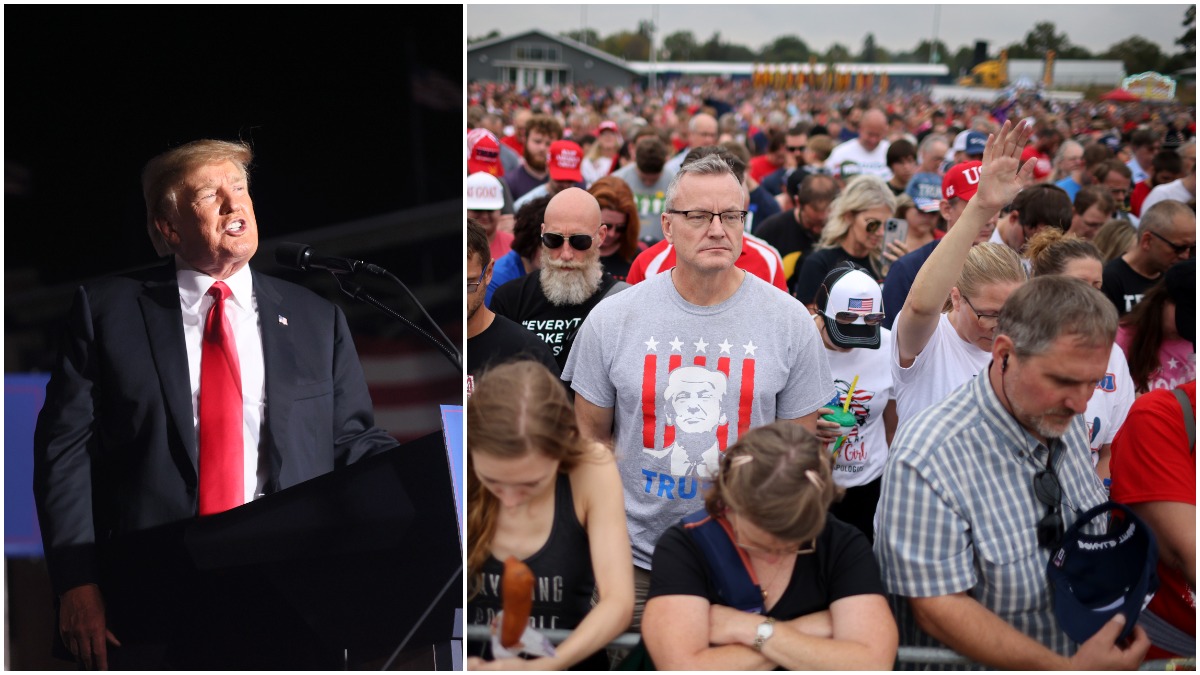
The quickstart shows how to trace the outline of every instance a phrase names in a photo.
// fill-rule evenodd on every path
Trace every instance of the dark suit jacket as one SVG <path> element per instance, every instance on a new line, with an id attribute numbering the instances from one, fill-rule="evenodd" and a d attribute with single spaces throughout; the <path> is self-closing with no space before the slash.
<path id="1" fill-rule="evenodd" d="M 34 490 L 48 566 L 56 595 L 83 583 L 98 582 L 111 606 L 110 591 L 105 585 L 114 543 L 194 519 L 197 515 L 197 448 L 179 296 L 173 263 L 140 272 L 101 280 L 79 287 L 35 434 Z M 396 441 L 374 426 L 372 406 L 359 361 L 342 310 L 305 288 L 253 272 L 253 283 L 260 319 L 265 371 L 265 417 L 259 455 L 268 467 L 268 494 L 396 446 Z"/>

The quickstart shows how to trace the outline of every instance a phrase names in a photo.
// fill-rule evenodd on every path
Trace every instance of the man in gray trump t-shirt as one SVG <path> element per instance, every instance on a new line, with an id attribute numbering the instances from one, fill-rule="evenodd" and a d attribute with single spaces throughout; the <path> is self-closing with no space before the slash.
<path id="1" fill-rule="evenodd" d="M 684 166 L 668 190 L 667 210 L 710 212 L 707 226 L 697 214 L 667 213 L 662 216 L 663 232 L 677 250 L 677 266 L 667 273 L 656 275 L 600 303 L 585 320 L 562 374 L 576 392 L 576 415 L 584 434 L 603 441 L 612 440 L 624 486 L 626 511 L 638 584 L 637 624 L 655 544 L 665 529 L 687 514 L 703 508 L 705 482 L 716 472 L 720 453 L 752 427 L 783 419 L 794 420 L 815 431 L 817 410 L 833 396 L 833 380 L 819 334 L 805 307 L 786 293 L 733 266 L 741 250 L 744 193 L 726 164 L 716 156 L 704 157 Z"/>

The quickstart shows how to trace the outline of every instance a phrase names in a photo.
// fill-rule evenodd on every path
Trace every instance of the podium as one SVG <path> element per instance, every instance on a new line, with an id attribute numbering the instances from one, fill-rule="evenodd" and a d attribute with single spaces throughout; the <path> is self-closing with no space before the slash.
<path id="1" fill-rule="evenodd" d="M 459 632 L 455 627 L 455 610 L 462 607 L 462 553 L 452 475 L 442 434 L 437 432 L 329 474 L 323 475 L 230 511 L 195 521 L 186 526 L 182 540 L 199 577 L 253 591 L 242 598 L 247 605 L 231 611 L 261 617 L 260 623 L 279 623 L 281 645 L 297 639 L 293 627 L 304 624 L 322 645 L 347 655 L 348 664 L 360 664 L 389 657 L 408 635 L 408 646 L 443 644 Z"/>

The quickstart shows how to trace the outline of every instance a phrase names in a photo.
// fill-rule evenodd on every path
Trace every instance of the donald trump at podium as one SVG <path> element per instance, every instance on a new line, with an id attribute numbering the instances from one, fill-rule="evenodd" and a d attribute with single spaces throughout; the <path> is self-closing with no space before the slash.
<path id="1" fill-rule="evenodd" d="M 249 182 L 250 147 L 241 143 L 200 139 L 169 151 L 149 161 L 142 175 L 148 231 L 158 253 L 171 259 L 151 269 L 85 283 L 77 289 L 36 429 L 34 491 L 51 582 L 58 599 L 61 644 L 86 668 L 338 668 L 337 654 L 297 625 L 281 625 L 266 608 L 273 600 L 266 587 L 196 575 L 182 543 L 182 525 L 227 510 L 397 446 L 396 441 L 374 425 L 371 400 L 346 321 L 340 309 L 302 287 L 262 275 L 248 266 L 259 239 Z M 264 613 L 239 608 L 261 602 Z"/>

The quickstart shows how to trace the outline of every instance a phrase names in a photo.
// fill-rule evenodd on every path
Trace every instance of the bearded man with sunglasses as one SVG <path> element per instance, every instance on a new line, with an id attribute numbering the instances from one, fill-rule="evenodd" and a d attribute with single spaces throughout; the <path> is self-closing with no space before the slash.
<path id="1" fill-rule="evenodd" d="M 583 320 L 602 299 L 630 286 L 617 280 L 602 269 L 599 251 L 606 235 L 598 202 L 585 190 L 572 187 L 556 194 L 547 205 L 541 230 L 540 269 L 500 286 L 494 293 L 490 307 L 494 313 L 523 325 L 549 345 L 560 368 L 564 366 Z"/>
<path id="2" fill-rule="evenodd" d="M 674 268 L 651 276 L 595 308 L 584 322 L 563 374 L 576 393 L 575 413 L 582 433 L 613 446 L 624 487 L 626 513 L 634 552 L 635 602 L 634 630 L 638 627 L 649 584 L 649 571 L 656 542 L 667 528 L 701 507 L 706 479 L 716 472 L 719 455 L 752 428 L 782 419 L 795 421 L 816 433 L 818 409 L 833 397 L 832 376 L 817 329 L 800 302 L 735 264 L 742 252 L 746 194 L 729 164 L 715 153 L 684 163 L 667 188 L 661 230 L 677 255 Z"/>
<path id="3" fill-rule="evenodd" d="M 892 593 L 903 645 L 948 647 L 984 666 L 1005 670 L 1084 669 L 1136 669 L 1150 644 L 1140 625 L 1127 643 L 1116 644 L 1126 619 L 1119 613 L 1087 641 L 1078 645 L 1065 634 L 1055 616 L 1047 569 L 1051 553 L 1068 525 L 1107 498 L 1090 462 L 1088 433 L 1082 415 L 1099 379 L 1103 378 L 1117 326 L 1116 310 L 1101 293 L 1079 280 L 1054 275 L 1035 278 L 1012 293 L 1001 309 L 990 364 L 980 375 L 901 425 L 884 470 L 875 549 L 887 591 Z M 1094 535 L 1099 522 L 1086 527 Z"/>

